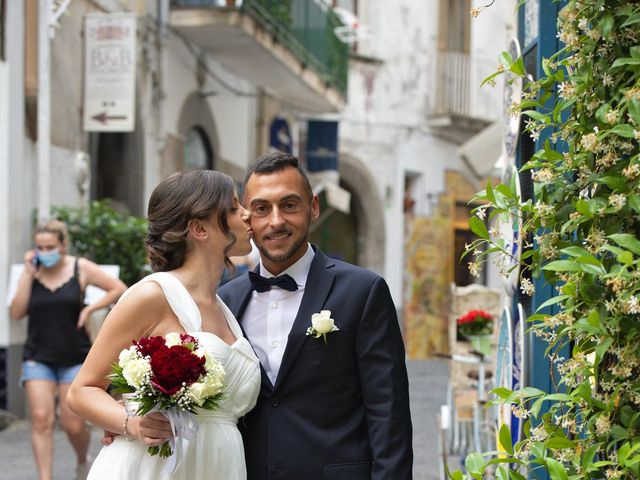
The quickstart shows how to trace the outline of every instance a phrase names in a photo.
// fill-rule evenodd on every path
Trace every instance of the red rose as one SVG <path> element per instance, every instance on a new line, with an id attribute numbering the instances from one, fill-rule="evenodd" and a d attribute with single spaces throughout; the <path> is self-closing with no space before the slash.
<path id="1" fill-rule="evenodd" d="M 153 337 L 143 338 L 137 341 L 133 341 L 134 346 L 135 345 L 142 356 L 151 356 L 159 349 L 166 346 L 165 339 L 161 336 L 151 336 Z"/>
<path id="2" fill-rule="evenodd" d="M 151 368 L 153 373 L 151 383 L 159 390 L 168 395 L 172 395 L 182 388 L 183 383 L 188 386 L 199 379 L 201 375 L 206 373 L 205 366 L 205 358 L 197 356 L 188 348 L 181 345 L 176 345 L 169 347 L 161 348 L 155 351 L 151 357 Z"/>

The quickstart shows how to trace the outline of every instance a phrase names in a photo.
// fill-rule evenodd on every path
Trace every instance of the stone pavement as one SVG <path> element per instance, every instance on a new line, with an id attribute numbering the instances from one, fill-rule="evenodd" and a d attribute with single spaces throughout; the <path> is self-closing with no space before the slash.
<path id="1" fill-rule="evenodd" d="M 437 458 L 438 450 L 437 443 L 438 439 L 435 419 L 441 404 L 445 402 L 448 376 L 448 365 L 443 361 L 410 361 L 408 365 L 411 399 L 411 406 L 414 431 L 414 480 L 439 480 Z M 0 478 L 6 480 L 27 480 L 38 479 L 30 443 L 30 423 L 26 420 L 19 420 L 0 432 Z M 73 480 L 75 476 L 75 457 L 63 431 L 57 427 L 54 434 L 54 459 L 53 480 Z M 101 434 L 100 430 L 94 429 L 92 433 L 91 452 L 95 457 L 100 448 L 98 441 Z"/>

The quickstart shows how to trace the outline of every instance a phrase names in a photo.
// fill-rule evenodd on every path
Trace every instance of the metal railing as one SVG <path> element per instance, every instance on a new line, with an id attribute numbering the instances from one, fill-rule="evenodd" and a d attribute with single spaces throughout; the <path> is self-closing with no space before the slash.
<path id="1" fill-rule="evenodd" d="M 326 83 L 346 95 L 347 87 L 349 47 L 338 39 L 334 32 L 335 27 L 342 25 L 335 14 L 321 2 L 314 0 L 248 0 L 227 2 L 226 0 L 171 0 L 171 6 L 184 8 L 203 7 L 240 9 L 255 19 L 281 43 L 287 47 L 303 64 L 322 76 Z"/>
<path id="2" fill-rule="evenodd" d="M 495 69 L 495 63 L 487 60 L 475 58 L 466 53 L 452 52 L 441 52 L 436 55 L 433 79 L 434 93 L 431 98 L 431 117 L 454 115 L 464 117 L 492 121 L 501 118 L 502 112 L 502 96 L 498 88 L 487 85 L 481 87 L 482 80 L 492 73 Z"/>

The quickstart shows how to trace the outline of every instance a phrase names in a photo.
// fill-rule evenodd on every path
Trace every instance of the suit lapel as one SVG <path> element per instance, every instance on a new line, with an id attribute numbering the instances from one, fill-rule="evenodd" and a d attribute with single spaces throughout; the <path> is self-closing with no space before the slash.
<path id="1" fill-rule="evenodd" d="M 284 352 L 282 361 L 274 387 L 276 389 L 288 372 L 307 337 L 306 332 L 311 323 L 311 315 L 321 311 L 332 287 L 335 275 L 332 269 L 335 264 L 319 250 L 317 250 L 308 275 L 301 304 L 288 337 L 287 345 Z"/>

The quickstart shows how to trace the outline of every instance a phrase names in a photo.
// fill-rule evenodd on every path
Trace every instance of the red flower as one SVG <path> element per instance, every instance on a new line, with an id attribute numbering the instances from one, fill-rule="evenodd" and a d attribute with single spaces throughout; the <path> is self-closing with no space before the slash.
<path id="1" fill-rule="evenodd" d="M 188 348 L 192 346 L 194 348 L 189 348 L 192 350 L 196 348 L 197 348 L 198 342 L 196 338 L 188 334 L 184 333 L 182 333 L 181 335 L 180 333 L 180 338 L 183 345 L 188 347 Z"/>
<path id="2" fill-rule="evenodd" d="M 188 348 L 181 345 L 173 345 L 175 346 L 161 348 L 155 351 L 151 357 L 152 380 L 151 383 L 159 390 L 168 395 L 172 395 L 182 388 L 183 383 L 188 386 L 199 379 L 201 375 L 206 374 L 205 366 L 205 358 L 197 356 Z"/>
<path id="3" fill-rule="evenodd" d="M 469 335 L 488 334 L 492 333 L 492 324 L 493 320 L 492 315 L 485 311 L 481 310 L 471 310 L 456 320 L 457 325 L 460 333 L 465 336 Z"/>
<path id="4" fill-rule="evenodd" d="M 159 349 L 166 346 L 165 339 L 161 336 L 151 336 L 153 337 L 143 338 L 137 341 L 133 341 L 134 346 L 135 345 L 142 356 L 151 356 Z"/>

